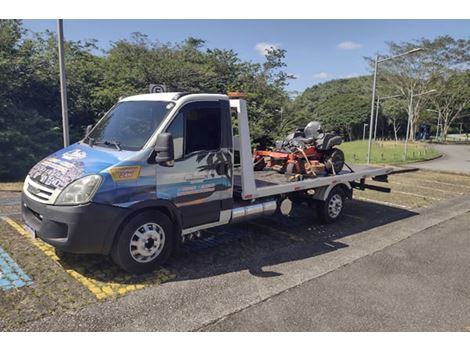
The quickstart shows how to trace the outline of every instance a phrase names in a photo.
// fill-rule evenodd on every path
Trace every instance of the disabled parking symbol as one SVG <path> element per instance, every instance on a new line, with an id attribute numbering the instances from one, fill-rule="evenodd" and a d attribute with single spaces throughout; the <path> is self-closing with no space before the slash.
<path id="1" fill-rule="evenodd" d="M 14 288 L 18 288 L 31 285 L 33 283 L 30 277 L 28 276 L 2 247 L 0 247 L 0 289 L 6 291 Z"/>

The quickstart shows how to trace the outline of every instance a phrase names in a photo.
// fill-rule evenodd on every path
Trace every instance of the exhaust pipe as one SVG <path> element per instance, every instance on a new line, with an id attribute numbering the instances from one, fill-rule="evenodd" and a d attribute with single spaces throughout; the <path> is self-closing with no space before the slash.
<path id="1" fill-rule="evenodd" d="M 232 212 L 231 222 L 236 222 L 243 221 L 255 218 L 260 216 L 264 216 L 271 215 L 276 211 L 277 207 L 277 202 L 274 200 L 266 202 L 259 203 L 233 209 Z"/>

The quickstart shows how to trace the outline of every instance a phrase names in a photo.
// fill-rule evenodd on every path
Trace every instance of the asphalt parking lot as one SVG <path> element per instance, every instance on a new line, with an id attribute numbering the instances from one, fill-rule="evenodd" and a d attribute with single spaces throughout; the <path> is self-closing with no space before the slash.
<path id="1" fill-rule="evenodd" d="M 390 176 L 391 195 L 368 191 L 356 191 L 356 199 L 347 206 L 344 217 L 338 223 L 326 226 L 318 224 L 310 208 L 297 208 L 290 217 L 270 217 L 243 224 L 227 226 L 205 232 L 204 239 L 185 244 L 179 253 L 163 268 L 154 273 L 138 277 L 129 275 L 119 270 L 106 258 L 99 256 L 60 255 L 41 241 L 31 239 L 21 231 L 19 212 L 19 192 L 0 192 L 0 245 L 32 281 L 22 286 L 0 291 L 0 330 L 156 330 L 241 329 L 237 324 L 217 325 L 219 320 L 246 309 L 310 280 L 385 248 L 412 235 L 411 231 L 433 226 L 439 219 L 446 221 L 464 211 L 465 207 L 451 206 L 456 198 L 464 202 L 470 192 L 470 177 L 425 171 Z M 413 226 L 404 226 L 402 239 L 393 230 L 382 233 L 384 228 L 397 229 L 408 222 L 415 222 Z M 278 321 L 278 330 L 289 329 Z M 447 204 L 445 212 L 438 210 L 443 204 Z M 381 233 L 374 240 L 373 232 Z M 367 247 L 363 242 L 370 237 Z M 325 326 L 335 329 L 334 324 Z"/>

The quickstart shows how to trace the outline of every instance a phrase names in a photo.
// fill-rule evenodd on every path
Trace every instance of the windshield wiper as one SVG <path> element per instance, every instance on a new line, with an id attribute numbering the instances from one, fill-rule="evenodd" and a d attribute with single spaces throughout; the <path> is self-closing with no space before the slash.
<path id="1" fill-rule="evenodd" d="M 97 144 L 103 144 L 109 146 L 107 145 L 112 145 L 119 151 L 121 151 L 123 149 L 119 146 L 121 145 L 120 142 L 113 140 L 105 140 L 103 141 L 98 141 L 94 143 Z"/>

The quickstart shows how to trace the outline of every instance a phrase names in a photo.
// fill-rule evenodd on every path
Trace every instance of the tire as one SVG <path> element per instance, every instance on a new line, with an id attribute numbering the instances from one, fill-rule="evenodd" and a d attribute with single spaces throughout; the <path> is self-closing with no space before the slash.
<path id="1" fill-rule="evenodd" d="M 175 247 L 175 236 L 173 226 L 169 218 L 164 214 L 155 210 L 149 210 L 137 214 L 133 217 L 122 227 L 114 244 L 111 254 L 113 261 L 120 267 L 126 271 L 133 274 L 141 274 L 152 271 L 167 260 Z"/>
<path id="2" fill-rule="evenodd" d="M 344 154 L 341 149 L 333 148 L 331 149 L 325 153 L 324 159 L 325 169 L 328 173 L 332 174 L 336 174 L 342 171 L 342 170 L 344 166 L 345 158 Z M 333 173 L 333 169 L 334 167 L 334 171 Z"/>
<path id="3" fill-rule="evenodd" d="M 337 220 L 342 217 L 346 196 L 342 189 L 338 187 L 334 187 L 330 192 L 326 200 L 318 202 L 317 207 L 317 213 L 319 218 L 321 222 L 326 224 L 335 222 Z"/>

